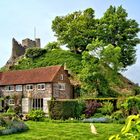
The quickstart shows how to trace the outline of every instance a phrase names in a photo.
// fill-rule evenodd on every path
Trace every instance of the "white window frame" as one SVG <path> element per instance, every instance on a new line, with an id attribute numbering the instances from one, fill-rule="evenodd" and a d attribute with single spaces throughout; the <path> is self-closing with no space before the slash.
<path id="1" fill-rule="evenodd" d="M 64 75 L 62 73 L 60 76 L 60 80 L 64 80 Z"/>
<path id="2" fill-rule="evenodd" d="M 65 90 L 65 85 L 67 84 L 63 83 L 59 83 L 59 90 Z"/>
<path id="3" fill-rule="evenodd" d="M 26 85 L 26 91 L 33 91 L 34 85 L 33 84 L 30 84 Z M 27 87 L 31 87 L 32 85 L 32 90 L 31 88 L 27 88 Z"/>
<path id="4" fill-rule="evenodd" d="M 14 86 L 12 85 L 8 85 L 10 86 L 5 86 L 5 91 L 14 91 Z"/>
<path id="5" fill-rule="evenodd" d="M 14 99 L 9 99 L 8 103 L 10 104 L 8 105 L 14 105 L 15 103 L 14 104 Z"/>
<path id="6" fill-rule="evenodd" d="M 22 85 L 16 85 L 16 91 L 22 91 Z"/>
<path id="7" fill-rule="evenodd" d="M 45 90 L 45 83 L 40 83 L 42 84 L 37 84 L 37 90 Z M 41 87 L 44 86 L 44 88 L 38 88 Z"/>

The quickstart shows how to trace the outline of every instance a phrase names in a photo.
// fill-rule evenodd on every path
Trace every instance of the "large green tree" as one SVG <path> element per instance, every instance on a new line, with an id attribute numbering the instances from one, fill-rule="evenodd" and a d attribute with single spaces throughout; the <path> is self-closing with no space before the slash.
<path id="1" fill-rule="evenodd" d="M 136 57 L 135 59 L 136 54 L 136 50 L 135 46 L 139 43 L 140 43 L 140 39 L 138 38 L 137 34 L 140 30 L 138 23 L 134 20 L 132 19 L 128 19 L 128 15 L 125 9 L 122 8 L 122 6 L 117 7 L 110 6 L 104 14 L 102 18 L 99 20 L 97 32 L 98 32 L 97 35 L 99 40 L 103 40 L 103 41 L 107 46 L 107 44 L 111 44 L 115 47 L 119 46 L 121 49 L 121 53 L 120 62 L 122 62 L 124 68 L 135 63 Z"/>
<path id="2" fill-rule="evenodd" d="M 82 53 L 85 49 L 86 51 L 86 46 L 91 43 L 93 39 L 97 39 L 102 40 L 105 44 L 106 45 L 111 44 L 115 47 L 120 47 L 121 49 L 121 56 L 119 62 L 122 62 L 124 68 L 135 63 L 136 59 L 136 50 L 135 46 L 140 42 L 140 40 L 137 35 L 140 29 L 138 24 L 135 20 L 131 19 L 129 19 L 126 10 L 121 7 L 123 6 L 116 7 L 110 6 L 104 14 L 100 19 L 96 19 L 94 14 L 94 10 L 91 8 L 89 8 L 83 11 L 74 12 L 65 16 L 57 16 L 54 20 L 52 24 L 52 28 L 56 35 L 58 40 L 61 44 L 65 45 L 72 51 L 76 53 Z"/>
<path id="3" fill-rule="evenodd" d="M 111 90 L 109 86 L 109 80 L 111 75 L 108 76 L 108 72 L 110 68 L 111 69 L 114 76 L 116 75 L 118 71 L 122 68 L 122 63 L 119 62 L 120 54 L 121 50 L 120 47 L 115 47 L 111 44 L 108 44 L 106 47 L 104 42 L 97 39 L 95 40 L 93 40 L 92 43 L 87 46 L 87 51 L 84 51 L 82 55 L 82 60 L 83 68 L 80 73 L 80 79 L 82 83 L 82 89 L 88 93 L 95 93 L 99 96 L 114 96 L 114 95 L 112 92 L 114 91 L 110 92 Z"/>
<path id="4" fill-rule="evenodd" d="M 55 33 L 55 35 L 62 45 L 66 45 L 72 52 L 78 53 L 82 53 L 86 48 L 86 47 L 92 40 L 95 36 L 96 28 L 96 21 L 94 17 L 94 10 L 91 8 L 89 8 L 83 11 L 84 12 L 80 11 L 74 12 L 65 16 L 58 16 L 53 20 L 52 24 L 52 28 Z"/>

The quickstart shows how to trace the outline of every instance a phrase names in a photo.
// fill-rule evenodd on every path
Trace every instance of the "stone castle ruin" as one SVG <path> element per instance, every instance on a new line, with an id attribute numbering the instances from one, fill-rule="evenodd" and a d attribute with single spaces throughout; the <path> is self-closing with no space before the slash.
<path id="1" fill-rule="evenodd" d="M 12 41 L 12 53 L 10 59 L 7 61 L 6 66 L 10 66 L 13 65 L 20 56 L 24 55 L 27 48 L 31 48 L 36 47 L 40 48 L 41 47 L 40 40 L 39 38 L 34 39 L 36 40 L 32 40 L 28 38 L 27 38 L 21 41 L 23 42 L 21 44 L 13 38 Z"/>

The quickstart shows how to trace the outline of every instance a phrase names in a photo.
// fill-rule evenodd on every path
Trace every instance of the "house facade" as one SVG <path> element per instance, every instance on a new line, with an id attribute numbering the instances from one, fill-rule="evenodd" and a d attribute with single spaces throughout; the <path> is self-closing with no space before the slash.
<path id="1" fill-rule="evenodd" d="M 69 99 L 73 98 L 73 89 L 69 79 L 69 75 L 67 70 L 66 69 L 65 71 L 63 66 L 48 66 L 50 67 L 45 67 L 32 69 L 28 70 L 21 70 L 5 72 L 0 73 L 0 96 L 5 98 L 5 104 L 19 106 L 21 106 L 22 110 L 22 113 L 27 113 L 32 109 L 41 109 L 46 113 L 48 113 L 48 110 L 47 101 L 53 98 L 57 100 L 60 99 Z"/>

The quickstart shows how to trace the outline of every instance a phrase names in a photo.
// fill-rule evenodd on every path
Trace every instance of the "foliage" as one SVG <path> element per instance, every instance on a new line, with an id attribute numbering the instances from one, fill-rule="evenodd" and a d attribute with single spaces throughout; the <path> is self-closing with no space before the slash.
<path id="1" fill-rule="evenodd" d="M 43 110 L 31 110 L 28 115 L 28 118 L 31 120 L 36 121 L 40 121 L 44 120 L 45 116 L 45 112 L 44 114 Z"/>
<path id="2" fill-rule="evenodd" d="M 26 51 L 25 55 L 27 58 L 31 58 L 34 59 L 40 56 L 41 56 L 46 53 L 46 50 L 41 48 L 28 48 Z"/>
<path id="3" fill-rule="evenodd" d="M 128 15 L 125 9 L 121 8 L 123 7 L 121 6 L 116 7 L 110 6 L 106 11 L 101 19 L 99 19 L 98 27 L 97 32 L 99 40 L 103 40 L 103 41 L 106 45 L 111 44 L 115 47 L 113 48 L 120 47 L 121 49 L 121 53 L 119 62 L 123 63 L 123 67 L 125 68 L 127 66 L 134 64 L 135 62 L 136 51 L 135 47 L 139 42 L 140 44 L 140 40 L 137 35 L 137 34 L 140 30 L 138 23 L 135 20 L 126 18 Z"/>
<path id="4" fill-rule="evenodd" d="M 112 118 L 114 122 L 120 123 L 124 123 L 125 122 L 125 118 L 126 118 L 122 110 L 118 110 L 118 111 L 112 113 L 111 118 Z"/>
<path id="5" fill-rule="evenodd" d="M 0 135 L 6 135 L 15 133 L 20 132 L 21 132 L 25 131 L 29 129 L 26 124 L 19 119 L 18 116 L 14 115 L 16 114 L 10 113 L 4 113 L 0 115 L 0 126 L 4 127 L 2 128 L 4 129 L 0 129 Z"/>
<path id="6" fill-rule="evenodd" d="M 65 45 L 72 51 L 76 53 L 80 53 L 84 51 L 86 48 L 86 47 L 91 41 L 94 37 L 95 35 L 96 25 L 96 21 L 94 18 L 94 10 L 91 8 L 89 8 L 83 11 L 77 11 L 72 13 L 65 16 L 58 16 L 53 20 L 52 24 L 52 28 L 55 33 L 55 35 L 60 42 L 61 44 Z"/>
<path id="7" fill-rule="evenodd" d="M 102 107 L 100 108 L 99 109 L 102 114 L 107 115 L 111 115 L 112 111 L 113 113 L 114 107 L 112 103 L 108 101 L 109 102 L 104 102 L 102 103 Z"/>
<path id="8" fill-rule="evenodd" d="M 110 6 L 106 11 L 103 16 L 99 19 L 95 19 L 94 11 L 91 7 L 83 11 L 77 11 L 72 13 L 65 16 L 57 16 L 52 23 L 52 28 L 55 33 L 55 35 L 60 42 L 61 44 L 65 44 L 70 50 L 75 52 L 76 53 L 81 53 L 86 50 L 86 46 L 91 43 L 93 39 L 97 39 L 97 38 L 105 44 L 104 46 L 108 46 L 108 48 L 104 53 L 104 54 L 109 61 L 114 63 L 117 59 L 117 65 L 121 63 L 121 67 L 126 67 L 135 63 L 135 59 L 136 51 L 135 47 L 139 42 L 140 44 L 140 40 L 137 35 L 137 34 L 140 30 L 138 23 L 135 20 L 126 18 L 128 15 L 125 9 L 124 9 L 120 6 L 116 7 Z M 120 53 L 119 60 L 117 55 L 113 55 L 115 51 L 119 53 Z M 108 54 L 109 52 L 109 55 L 105 55 L 106 53 Z"/>
<path id="9" fill-rule="evenodd" d="M 71 118 L 80 118 L 81 115 L 83 110 L 83 104 L 80 103 L 76 100 L 62 100 L 64 101 L 50 100 L 52 101 L 48 101 L 49 113 L 50 118 L 53 119 L 57 119 L 55 120 L 60 119 L 65 120 Z"/>
<path id="10" fill-rule="evenodd" d="M 15 133 L 20 132 L 21 132 L 25 131 L 29 129 L 27 125 L 23 122 L 18 120 L 19 121 L 15 120 L 11 120 L 10 126 L 9 124 L 6 129 L 0 130 L 0 135 L 6 135 Z"/>
<path id="11" fill-rule="evenodd" d="M 7 113 L 15 113 L 14 110 L 13 106 L 9 106 L 9 109 L 8 107 Z"/>
<path id="12" fill-rule="evenodd" d="M 119 134 L 111 136 L 109 139 L 110 140 L 139 140 L 140 136 L 140 116 L 138 115 L 132 115 L 128 117 L 126 121 L 126 123 Z"/>
<path id="13" fill-rule="evenodd" d="M 122 64 L 123 63 L 119 62 L 121 49 L 119 46 L 115 47 L 111 44 L 108 43 L 107 45 L 102 41 L 101 41 L 98 39 L 93 39 L 91 43 L 89 45 L 88 43 L 87 49 L 90 53 L 91 56 L 96 58 L 97 60 L 98 58 L 98 63 L 102 64 L 104 67 L 104 65 L 113 68 L 111 69 L 115 71 L 115 72 L 120 70 L 122 68 Z"/>
<path id="14" fill-rule="evenodd" d="M 122 106 L 125 110 L 129 112 L 129 114 L 136 114 L 140 113 L 140 97 L 139 97 L 133 96 L 135 97 L 128 97 L 124 103 L 123 102 Z"/>
<path id="15" fill-rule="evenodd" d="M 40 56 L 33 60 L 34 59 L 28 58 L 23 58 L 19 60 L 18 64 L 14 66 L 14 69 L 29 69 L 39 67 L 44 67 L 54 65 L 65 65 L 66 63 L 67 68 L 73 72 L 74 73 L 79 73 L 79 72 L 81 69 L 82 68 L 81 63 L 81 56 L 77 54 L 74 54 L 69 51 L 61 50 L 53 50 L 49 52 L 48 52 L 43 55 Z"/>
<path id="16" fill-rule="evenodd" d="M 135 86 L 137 87 L 134 87 L 134 94 L 136 95 L 140 95 L 140 87 L 139 86 Z"/>
<path id="17" fill-rule="evenodd" d="M 95 113 L 97 109 L 97 108 L 101 107 L 101 104 L 99 103 L 95 100 L 89 100 L 86 104 L 86 108 L 84 112 L 85 112 L 85 117 L 88 118 L 95 114 Z"/>
<path id="18" fill-rule="evenodd" d="M 93 94 L 96 98 L 96 96 L 101 97 L 112 97 L 117 96 L 117 93 L 112 89 L 109 87 L 110 79 L 111 75 L 108 76 L 106 71 L 112 66 L 111 70 L 114 75 L 117 75 L 117 71 L 121 68 L 121 64 L 119 64 L 118 60 L 119 56 L 119 52 L 116 47 L 116 49 L 114 49 L 114 55 L 113 55 L 109 57 L 107 55 L 108 47 L 105 47 L 102 41 L 100 41 L 96 39 L 96 40 L 91 43 L 93 44 L 89 44 L 87 47 L 88 51 L 83 52 L 82 57 L 82 62 L 83 68 L 80 73 L 79 76 L 82 83 L 82 88 L 85 94 L 86 93 L 95 93 Z M 108 49 L 111 51 L 110 56 L 111 54 L 113 49 L 112 48 Z M 115 56 L 117 57 L 114 57 Z"/>
<path id="19" fill-rule="evenodd" d="M 60 49 L 60 47 L 59 43 L 54 41 L 55 42 L 49 42 L 45 47 L 45 48 L 47 51 L 48 52 L 54 49 Z"/>

